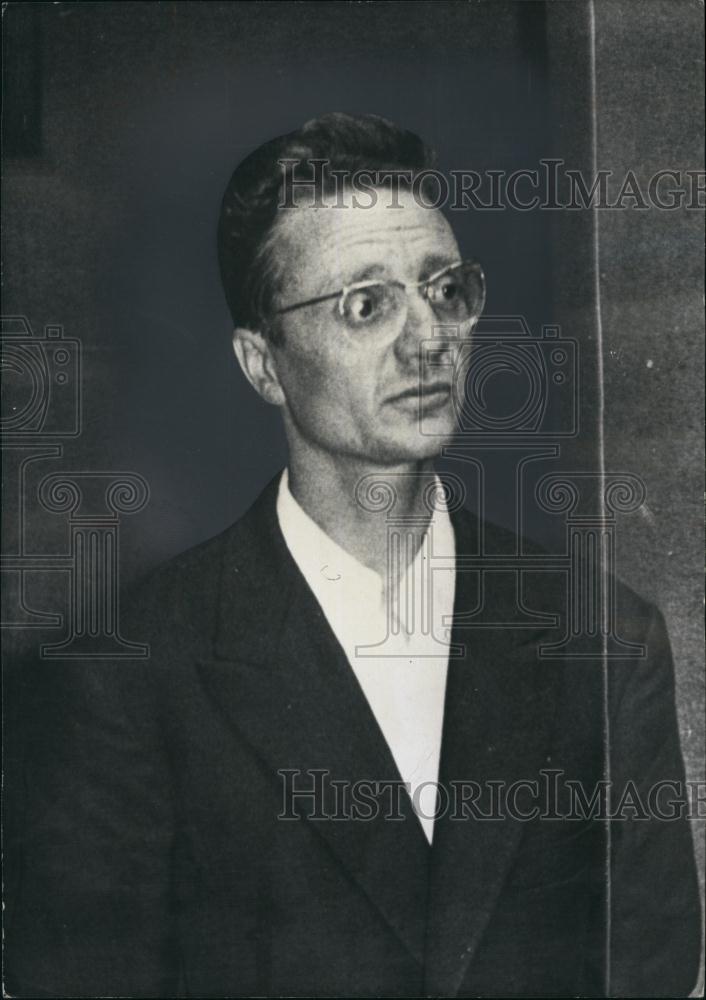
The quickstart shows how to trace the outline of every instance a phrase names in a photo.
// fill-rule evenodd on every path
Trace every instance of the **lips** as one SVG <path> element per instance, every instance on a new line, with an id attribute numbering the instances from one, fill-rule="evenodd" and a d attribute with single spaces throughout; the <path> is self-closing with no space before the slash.
<path id="1" fill-rule="evenodd" d="M 418 400 L 437 400 L 449 395 L 452 387 L 446 383 L 433 383 L 425 386 L 415 385 L 392 397 L 391 401 L 395 402 L 409 399 Z"/>

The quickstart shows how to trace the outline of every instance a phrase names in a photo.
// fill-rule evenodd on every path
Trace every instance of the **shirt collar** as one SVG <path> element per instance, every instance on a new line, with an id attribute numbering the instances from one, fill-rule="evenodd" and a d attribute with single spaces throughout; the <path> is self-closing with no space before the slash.
<path id="1" fill-rule="evenodd" d="M 363 564 L 335 542 L 303 509 L 295 499 L 289 488 L 288 471 L 285 467 L 280 480 L 277 503 L 277 513 L 283 536 L 290 552 L 308 580 L 320 583 L 323 587 L 329 582 L 343 581 L 347 584 L 359 585 L 367 592 L 381 592 L 382 580 L 378 573 Z"/>
<path id="2" fill-rule="evenodd" d="M 330 582 L 343 581 L 346 586 L 360 587 L 362 593 L 384 594 L 384 580 L 378 573 L 363 564 L 335 542 L 303 509 L 293 496 L 289 488 L 288 469 L 285 468 L 280 479 L 277 502 L 277 514 L 281 530 L 289 551 L 309 582 L 325 586 Z M 434 536 L 434 550 L 445 556 L 454 552 L 454 537 L 452 524 L 447 510 L 442 507 L 433 514 Z M 414 570 L 422 557 L 422 547 L 420 547 L 413 563 L 408 568 L 408 573 Z M 443 492 L 438 477 L 439 493 Z"/>

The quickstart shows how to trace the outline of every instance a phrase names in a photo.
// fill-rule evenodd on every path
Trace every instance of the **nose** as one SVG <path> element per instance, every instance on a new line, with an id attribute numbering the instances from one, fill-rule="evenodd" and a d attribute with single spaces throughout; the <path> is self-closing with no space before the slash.
<path id="1" fill-rule="evenodd" d="M 418 288 L 407 290 L 406 313 L 404 323 L 396 339 L 394 346 L 395 353 L 399 361 L 407 364 L 411 362 L 416 363 L 419 357 L 419 349 L 421 342 L 432 337 L 436 323 L 436 316 L 430 304 Z"/>

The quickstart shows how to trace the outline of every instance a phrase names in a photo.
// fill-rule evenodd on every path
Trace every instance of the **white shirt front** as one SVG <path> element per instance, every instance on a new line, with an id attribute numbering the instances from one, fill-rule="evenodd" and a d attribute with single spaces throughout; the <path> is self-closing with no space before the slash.
<path id="1" fill-rule="evenodd" d="M 395 589 L 333 541 L 305 512 L 290 493 L 286 468 L 280 481 L 276 512 L 285 542 L 344 651 L 388 745 L 403 781 L 408 784 L 414 807 L 428 841 L 432 842 L 449 651 L 449 623 L 453 610 L 455 587 L 455 538 L 448 511 L 436 510 L 415 556 Z M 401 544 L 413 544 L 414 527 L 399 532 Z M 443 568 L 433 568 L 434 558 L 443 557 Z"/>

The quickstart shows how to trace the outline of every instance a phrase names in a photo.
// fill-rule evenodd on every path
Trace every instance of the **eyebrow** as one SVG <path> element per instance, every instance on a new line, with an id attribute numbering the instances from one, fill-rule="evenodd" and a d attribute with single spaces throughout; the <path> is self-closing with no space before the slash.
<path id="1" fill-rule="evenodd" d="M 453 255 L 436 253 L 427 255 L 424 259 L 423 267 L 423 271 L 427 277 L 446 268 L 459 263 L 463 259 L 458 251 Z"/>
<path id="2" fill-rule="evenodd" d="M 427 254 L 422 261 L 419 272 L 419 280 L 422 281 L 439 271 L 451 266 L 461 259 L 457 256 L 435 253 L 437 254 Z M 385 280 L 385 275 L 389 266 L 383 262 L 372 262 L 354 272 L 350 279 L 342 281 L 342 285 L 349 285 L 370 280 Z"/>
<path id="3" fill-rule="evenodd" d="M 368 280 L 369 279 L 374 280 L 378 278 L 383 278 L 388 269 L 388 265 L 382 262 L 374 262 L 356 270 L 350 278 L 343 283 L 348 285 Z"/>

